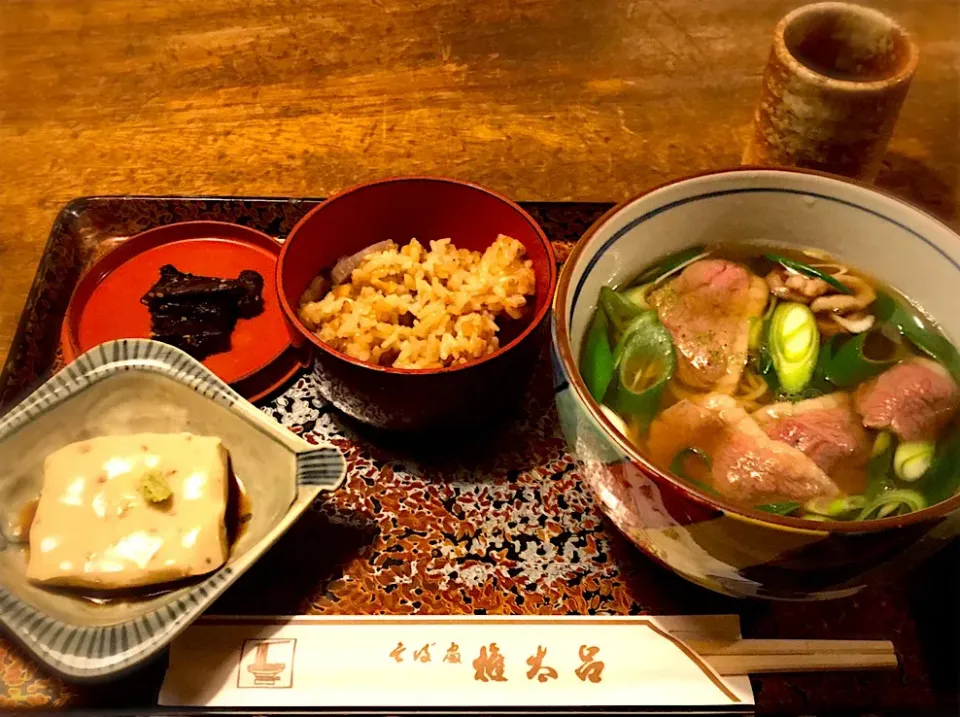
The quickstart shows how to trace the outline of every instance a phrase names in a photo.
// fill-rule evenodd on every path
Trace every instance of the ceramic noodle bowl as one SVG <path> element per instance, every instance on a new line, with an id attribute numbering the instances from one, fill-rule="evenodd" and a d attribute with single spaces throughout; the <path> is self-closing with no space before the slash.
<path id="1" fill-rule="evenodd" d="M 771 241 L 786 247 L 821 250 L 895 288 L 929 313 L 954 343 L 960 338 L 960 314 L 956 310 L 956 287 L 960 281 L 960 239 L 944 225 L 909 204 L 860 185 L 816 173 L 793 170 L 726 170 L 672 183 L 630 200 L 602 217 L 579 242 L 560 275 L 552 323 L 557 402 L 566 439 L 582 465 L 582 474 L 610 518 L 643 552 L 689 580 L 724 594 L 782 599 L 823 599 L 851 595 L 871 582 L 889 578 L 936 550 L 960 531 L 960 496 L 916 512 L 882 520 L 820 523 L 776 515 L 729 503 L 653 466 L 635 446 L 618 433 L 591 397 L 578 371 L 579 356 L 601 287 L 626 282 L 659 258 L 693 246 L 738 241 Z"/>

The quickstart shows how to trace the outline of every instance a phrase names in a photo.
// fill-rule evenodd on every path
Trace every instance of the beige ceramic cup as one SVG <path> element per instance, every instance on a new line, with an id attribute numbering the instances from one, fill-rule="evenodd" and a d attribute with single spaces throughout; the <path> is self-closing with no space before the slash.
<path id="1" fill-rule="evenodd" d="M 865 7 L 841 2 L 824 2 L 798 8 L 783 18 L 776 28 L 773 46 L 764 75 L 761 99 L 755 113 L 753 129 L 742 159 L 744 164 L 805 167 L 870 181 L 875 179 L 918 61 L 918 47 L 900 25 L 881 13 Z"/>

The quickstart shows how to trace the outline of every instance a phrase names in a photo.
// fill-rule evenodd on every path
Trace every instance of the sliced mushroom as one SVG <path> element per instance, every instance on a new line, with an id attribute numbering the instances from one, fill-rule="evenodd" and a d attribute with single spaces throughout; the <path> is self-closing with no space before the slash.
<path id="1" fill-rule="evenodd" d="M 846 333 L 843 327 L 832 320 L 834 315 L 829 315 L 829 318 L 821 316 L 817 318 L 817 324 L 820 334 L 823 339 L 827 339 L 835 335 Z"/>
<path id="2" fill-rule="evenodd" d="M 838 263 L 811 263 L 811 267 L 830 274 L 835 278 L 840 279 L 849 274 L 849 269 L 845 266 Z"/>
<path id="3" fill-rule="evenodd" d="M 781 267 L 773 270 L 766 276 L 766 281 L 771 293 L 781 299 L 808 304 L 815 298 L 823 295 L 830 289 L 829 285 L 821 279 L 805 276 Z"/>
<path id="4" fill-rule="evenodd" d="M 831 319 L 849 332 L 855 334 L 862 333 L 870 329 L 875 324 L 875 316 L 862 312 L 858 312 L 845 316 L 838 314 L 832 314 Z"/>
<path id="5" fill-rule="evenodd" d="M 809 306 L 814 313 L 828 312 L 839 314 L 849 314 L 862 311 L 868 307 L 876 298 L 875 290 L 864 280 L 853 275 L 843 276 L 843 283 L 855 293 L 851 294 L 832 294 L 816 298 Z"/>

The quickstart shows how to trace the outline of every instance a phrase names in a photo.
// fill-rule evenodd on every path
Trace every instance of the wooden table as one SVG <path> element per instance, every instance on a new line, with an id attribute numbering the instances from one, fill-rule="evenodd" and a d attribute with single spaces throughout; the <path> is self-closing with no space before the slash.
<path id="1" fill-rule="evenodd" d="M 672 177 L 737 163 L 757 94 L 772 28 L 793 0 L 482 0 L 275 0 L 269 4 L 219 0 L 32 0 L 0 0 L 0 359 L 5 355 L 53 218 L 64 202 L 93 193 L 323 196 L 353 183 L 391 174 L 434 173 L 473 179 L 520 199 L 616 201 Z M 960 228 L 960 76 L 960 0 L 876 0 L 870 4 L 898 16 L 919 38 L 923 59 L 898 127 L 881 182 Z M 934 663 L 934 691 L 926 684 L 909 684 L 910 703 L 887 705 L 913 713 L 956 701 L 956 624 L 931 623 L 925 616 L 949 614 L 956 601 L 956 584 L 947 579 L 944 592 L 923 590 L 908 599 Z M 812 605 L 795 624 L 777 625 L 766 605 L 743 606 L 749 634 L 807 635 L 829 625 Z M 852 710 L 870 702 L 873 689 L 830 676 L 803 680 L 801 689 L 829 704 Z M 956 573 L 956 549 L 924 568 L 928 586 Z M 16 660 L 2 655 L 6 684 L 33 680 Z M 121 682 L 111 693 L 111 704 L 148 704 L 152 696 L 127 694 Z M 691 596 L 663 609 L 694 610 L 707 593 L 678 582 Z M 654 581 L 676 581 L 641 559 L 623 560 Z M 805 694 L 761 695 L 766 705 L 807 703 Z M 39 690 L 37 705 L 54 706 L 55 680 Z M 881 614 L 899 615 L 905 604 L 880 605 Z M 742 605 L 726 603 L 717 607 L 736 612 Z M 859 615 L 857 601 L 841 607 Z"/>
<path id="2" fill-rule="evenodd" d="M 71 198 L 99 193 L 322 196 L 357 182 L 391 174 L 438 173 L 478 181 L 520 199 L 616 201 L 669 178 L 738 162 L 774 25 L 796 0 L 385 0 L 275 0 L 266 4 L 229 0 L 5 0 L 0 7 L 0 356 L 5 355 L 55 212 Z M 894 139 L 883 183 L 912 198 L 957 227 L 960 192 L 960 105 L 957 55 L 960 51 L 960 0 L 876 0 L 870 4 L 898 16 L 919 38 L 923 57 Z"/>

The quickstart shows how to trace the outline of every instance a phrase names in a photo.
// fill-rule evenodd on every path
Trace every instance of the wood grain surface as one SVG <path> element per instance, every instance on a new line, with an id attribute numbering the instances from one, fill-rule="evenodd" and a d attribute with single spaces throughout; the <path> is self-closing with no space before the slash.
<path id="1" fill-rule="evenodd" d="M 519 199 L 617 200 L 672 177 L 738 163 L 775 21 L 799 2 L 784 0 L 347 0 L 241 2 L 236 0 L 1 0 L 0 5 L 0 358 L 5 356 L 52 221 L 63 204 L 76 196 L 102 194 L 170 194 L 323 196 L 354 183 L 388 174 L 435 173 L 476 180 Z M 960 0 L 880 0 L 868 3 L 895 16 L 917 36 L 923 54 L 880 183 L 914 199 L 956 227 L 960 226 L 960 92 Z"/>

